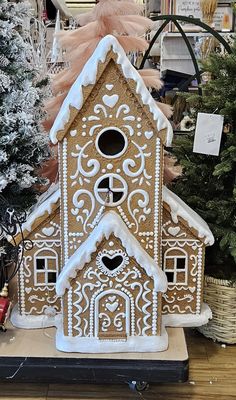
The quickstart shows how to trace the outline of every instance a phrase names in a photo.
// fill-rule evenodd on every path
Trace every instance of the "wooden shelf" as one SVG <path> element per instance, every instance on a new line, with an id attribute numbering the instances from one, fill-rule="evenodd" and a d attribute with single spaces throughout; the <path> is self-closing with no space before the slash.
<path id="1" fill-rule="evenodd" d="M 38 330 L 30 330 L 16 329 L 10 326 L 6 333 L 0 333 L 1 337 L 0 352 L 0 381 L 31 382 L 39 383 L 47 382 L 99 383 L 126 383 L 132 381 L 142 381 L 150 383 L 179 382 L 185 382 L 188 378 L 188 356 L 183 328 L 168 328 L 169 342 L 169 349 L 163 352 L 153 353 L 130 353 L 96 354 L 66 353 L 60 352 L 56 350 L 54 341 L 55 329 L 51 328 Z"/>

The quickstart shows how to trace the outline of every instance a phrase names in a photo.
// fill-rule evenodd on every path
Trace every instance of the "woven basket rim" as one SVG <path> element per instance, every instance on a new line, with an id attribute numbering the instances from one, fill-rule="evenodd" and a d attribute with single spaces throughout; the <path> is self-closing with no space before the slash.
<path id="1" fill-rule="evenodd" d="M 205 281 L 208 283 L 213 283 L 217 285 L 222 286 L 234 288 L 236 288 L 236 282 L 232 283 L 232 281 L 223 279 L 216 278 L 208 275 L 205 275 Z"/>

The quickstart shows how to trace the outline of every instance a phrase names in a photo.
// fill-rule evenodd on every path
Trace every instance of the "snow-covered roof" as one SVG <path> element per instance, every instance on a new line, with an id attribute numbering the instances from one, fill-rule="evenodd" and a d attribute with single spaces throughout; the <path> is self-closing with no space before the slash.
<path id="1" fill-rule="evenodd" d="M 167 188 L 168 187 L 163 186 L 163 200 L 170 208 L 171 216 L 174 222 L 178 224 L 178 218 L 180 217 L 188 223 L 189 228 L 194 228 L 198 233 L 198 238 L 204 239 L 204 243 L 207 245 L 213 245 L 214 241 L 213 235 L 209 227 L 205 221 L 194 211 L 182 200 L 175 194 Z"/>
<path id="2" fill-rule="evenodd" d="M 168 120 L 159 108 L 146 87 L 141 77 L 132 65 L 126 55 L 123 49 L 115 37 L 111 35 L 106 35 L 99 43 L 91 58 L 88 60 L 83 69 L 74 83 L 65 99 L 50 131 L 50 140 L 55 144 L 58 142 L 57 133 L 63 129 L 70 118 L 70 105 L 78 110 L 82 108 L 84 101 L 82 87 L 86 86 L 90 84 L 95 84 L 97 78 L 97 74 L 99 63 L 104 63 L 108 53 L 111 49 L 117 56 L 117 64 L 120 65 L 126 79 L 131 79 L 136 82 L 136 93 L 141 96 L 142 102 L 143 104 L 148 106 L 153 118 L 156 122 L 157 130 L 167 129 L 166 143 L 167 147 L 171 145 L 173 135 L 173 131 L 170 123 Z"/>
<path id="3" fill-rule="evenodd" d="M 34 228 L 37 226 L 37 220 L 45 215 L 45 218 L 52 213 L 60 199 L 60 192 L 59 185 L 57 184 L 52 184 L 47 191 L 48 192 L 43 193 L 38 199 L 37 203 L 29 210 L 29 214 L 26 221 L 22 226 L 22 230 L 24 234 L 25 237 L 27 235 L 26 230 L 29 234 L 33 229 L 33 225 L 35 225 Z"/>
<path id="4" fill-rule="evenodd" d="M 147 253 L 142 247 L 137 240 L 131 233 L 119 215 L 113 211 L 108 211 L 101 219 L 99 223 L 86 240 L 70 258 L 62 270 L 57 281 L 56 288 L 57 294 L 60 296 L 64 294 L 66 289 L 70 289 L 70 279 L 75 278 L 78 270 L 82 270 L 86 263 L 90 263 L 92 255 L 97 249 L 98 244 L 102 241 L 104 237 L 108 240 L 111 234 L 120 239 L 123 246 L 127 252 L 128 256 L 135 258 L 137 262 L 146 272 L 150 276 L 154 279 L 154 287 L 156 291 L 166 292 L 167 288 L 167 279 L 165 273 L 160 269 L 156 263 Z"/>

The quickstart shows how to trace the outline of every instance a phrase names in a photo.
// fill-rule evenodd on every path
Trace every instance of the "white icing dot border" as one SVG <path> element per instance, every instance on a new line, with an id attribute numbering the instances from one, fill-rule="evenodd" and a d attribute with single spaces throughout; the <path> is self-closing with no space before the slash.
<path id="1" fill-rule="evenodd" d="M 63 195 L 63 217 L 64 227 L 63 231 L 64 237 L 64 262 L 65 264 L 68 260 L 69 255 L 68 252 L 69 245 L 68 228 L 68 194 L 67 189 L 68 191 L 67 184 L 68 175 L 67 172 L 67 140 L 68 139 L 64 138 L 63 143 L 62 165 L 63 171 L 62 189 L 61 192 Z"/>
<path id="2" fill-rule="evenodd" d="M 160 187 L 160 157 L 160 153 L 161 149 L 160 148 L 161 144 L 159 138 L 157 138 L 156 141 L 156 154 L 155 175 L 155 180 L 154 201 L 154 259 L 158 264 L 159 258 L 159 244 L 158 239 L 159 241 L 159 234 L 158 236 L 159 230 L 159 207 Z"/>

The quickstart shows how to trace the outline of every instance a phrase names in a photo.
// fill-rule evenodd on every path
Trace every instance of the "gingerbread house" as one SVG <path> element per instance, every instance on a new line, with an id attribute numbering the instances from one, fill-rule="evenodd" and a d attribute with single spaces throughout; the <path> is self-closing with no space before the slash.
<path id="1" fill-rule="evenodd" d="M 57 325 L 57 348 L 63 351 L 98 352 L 135 351 L 160 351 L 168 346 L 165 325 L 198 325 L 207 322 L 210 312 L 202 306 L 202 284 L 205 246 L 213 243 L 213 237 L 206 223 L 176 196 L 163 186 L 163 148 L 171 144 L 172 134 L 171 125 L 159 109 L 146 88 L 141 78 L 114 37 L 109 35 L 103 39 L 70 90 L 53 125 L 50 136 L 53 143 L 58 144 L 59 164 L 59 186 L 39 200 L 23 229 L 26 236 L 32 240 L 33 247 L 25 253 L 19 276 L 19 307 L 11 314 L 14 325 L 28 327 Z"/>

